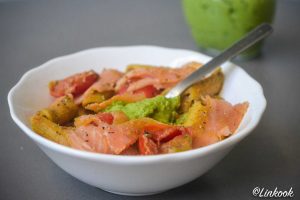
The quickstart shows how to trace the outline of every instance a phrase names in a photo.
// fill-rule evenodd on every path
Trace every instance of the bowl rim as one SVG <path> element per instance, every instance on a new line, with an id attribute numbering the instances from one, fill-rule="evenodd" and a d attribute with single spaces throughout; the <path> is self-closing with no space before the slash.
<path id="1" fill-rule="evenodd" d="M 44 69 L 59 60 L 68 59 L 83 54 L 85 54 L 102 49 L 130 49 L 137 48 L 146 49 L 144 48 L 158 49 L 168 51 L 184 51 L 189 53 L 196 54 L 206 57 L 210 57 L 202 53 L 184 49 L 172 48 L 148 45 L 136 45 L 132 46 L 107 46 L 92 48 L 54 58 L 42 64 L 27 71 L 11 89 L 8 94 L 8 103 L 11 116 L 13 120 L 25 134 L 37 143 L 42 145 L 54 151 L 71 156 L 89 160 L 104 161 L 115 163 L 120 163 L 124 164 L 129 163 L 131 164 L 136 163 L 146 163 L 156 161 L 176 161 L 189 158 L 189 159 L 209 154 L 229 147 L 236 144 L 248 135 L 258 124 L 265 110 L 267 102 L 263 92 L 262 86 L 243 69 L 235 64 L 230 62 L 226 62 L 230 64 L 235 68 L 240 70 L 250 79 L 257 89 L 257 93 L 261 98 L 262 109 L 255 112 L 255 117 L 251 117 L 251 122 L 241 130 L 240 130 L 224 140 L 199 148 L 177 153 L 142 156 L 122 155 L 115 155 L 90 152 L 79 150 L 56 143 L 41 136 L 33 131 L 24 124 L 17 116 L 13 102 L 14 96 L 17 90 L 22 84 L 26 80 L 37 71 Z"/>

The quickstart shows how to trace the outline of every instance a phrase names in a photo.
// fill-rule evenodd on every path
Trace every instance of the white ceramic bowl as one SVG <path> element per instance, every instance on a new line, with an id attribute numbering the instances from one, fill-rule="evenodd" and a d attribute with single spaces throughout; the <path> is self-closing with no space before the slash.
<path id="1" fill-rule="evenodd" d="M 133 46 L 129 47 L 110 47 L 96 48 L 57 58 L 27 72 L 8 94 L 8 100 L 12 118 L 19 127 L 59 166 L 68 173 L 86 183 L 110 192 L 125 195 L 145 195 L 157 193 L 177 187 L 195 179 L 207 171 L 225 156 L 233 147 L 250 133 L 258 123 L 266 107 L 266 102 L 261 86 L 243 70 L 239 67 L 231 63 L 225 63 L 222 67 L 226 77 L 224 87 L 221 94 L 225 99 L 232 103 L 248 101 L 250 106 L 236 134 L 220 142 L 202 148 L 174 154 L 147 156 L 121 156 L 92 153 L 77 150 L 57 144 L 38 135 L 31 130 L 29 122 L 29 117 L 38 110 L 49 105 L 51 99 L 48 93 L 47 85 L 50 80 L 59 79 L 77 72 L 93 69 L 99 72 L 104 68 L 115 68 L 123 71 L 128 64 L 139 63 L 156 65 L 177 66 L 192 60 L 207 62 L 210 58 L 197 52 L 185 50 L 148 46 Z"/>

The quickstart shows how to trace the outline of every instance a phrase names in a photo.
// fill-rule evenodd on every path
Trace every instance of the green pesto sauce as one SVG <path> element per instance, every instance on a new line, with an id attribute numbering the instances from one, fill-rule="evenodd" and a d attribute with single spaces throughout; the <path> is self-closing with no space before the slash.
<path id="1" fill-rule="evenodd" d="M 104 112 L 121 111 L 125 113 L 129 118 L 130 119 L 136 119 L 145 117 L 149 117 L 161 122 L 166 123 L 172 123 L 174 122 L 177 115 L 176 111 L 180 104 L 180 97 L 168 98 L 170 99 L 163 97 L 165 96 L 155 96 L 157 97 L 147 99 L 137 102 L 132 103 L 128 103 L 121 101 L 116 101 L 104 110 Z"/>

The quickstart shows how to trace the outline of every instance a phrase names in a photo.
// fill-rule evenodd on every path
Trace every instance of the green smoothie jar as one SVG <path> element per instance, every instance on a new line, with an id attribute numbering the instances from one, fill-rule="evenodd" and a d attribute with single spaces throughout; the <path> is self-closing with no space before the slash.
<path id="1" fill-rule="evenodd" d="M 275 7 L 275 0 L 183 0 L 182 3 L 185 17 L 187 22 L 190 27 L 192 35 L 200 49 L 205 51 L 211 55 L 216 55 L 221 51 L 232 45 L 235 42 L 258 25 L 264 22 L 271 23 L 273 18 Z M 258 55 L 261 49 L 262 43 L 258 43 L 258 44 L 249 49 L 241 54 L 239 58 L 244 59 L 248 59 Z"/>

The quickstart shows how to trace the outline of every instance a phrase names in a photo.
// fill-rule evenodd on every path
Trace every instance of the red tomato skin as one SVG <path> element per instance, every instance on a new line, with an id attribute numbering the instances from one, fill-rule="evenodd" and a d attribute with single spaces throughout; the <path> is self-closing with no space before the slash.
<path id="1" fill-rule="evenodd" d="M 112 114 L 110 113 L 100 113 L 102 114 L 98 114 L 99 119 L 104 122 L 111 125 L 113 122 L 114 118 Z"/>
<path id="2" fill-rule="evenodd" d="M 157 90 L 153 85 L 149 85 L 145 87 L 138 90 L 134 91 L 135 94 L 141 93 L 145 93 L 143 94 L 147 97 L 145 98 L 150 98 L 155 96 L 159 94 L 159 90 Z"/>
<path id="3" fill-rule="evenodd" d="M 170 127 L 172 128 L 167 128 L 159 131 L 155 131 L 151 133 L 153 137 L 153 139 L 159 143 L 163 143 L 167 142 L 171 140 L 175 137 L 187 132 L 187 130 L 185 128 L 181 127 Z"/>
<path id="4" fill-rule="evenodd" d="M 71 94 L 76 97 L 77 96 L 81 94 L 85 91 L 95 82 L 96 82 L 99 76 L 97 73 L 92 70 L 81 73 L 78 73 L 61 80 L 53 81 L 52 80 L 49 84 L 49 88 L 51 96 L 58 98 L 67 94 Z"/>

